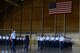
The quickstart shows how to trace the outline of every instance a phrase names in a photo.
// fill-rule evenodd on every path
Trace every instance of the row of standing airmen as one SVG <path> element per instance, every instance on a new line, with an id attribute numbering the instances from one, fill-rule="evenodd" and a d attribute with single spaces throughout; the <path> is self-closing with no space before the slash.
<path id="1" fill-rule="evenodd" d="M 0 36 L 0 45 L 11 45 L 11 43 L 10 36 L 6 35 L 7 36 Z M 16 45 L 23 45 L 24 43 L 25 38 L 23 37 L 16 37 Z"/>
<path id="2" fill-rule="evenodd" d="M 59 48 L 60 47 L 62 49 L 67 47 L 68 48 L 72 48 L 73 41 L 72 43 L 71 39 L 68 38 L 63 36 L 63 34 L 59 34 L 61 35 L 53 36 L 48 35 L 50 36 L 48 36 L 44 35 L 46 36 L 41 36 L 41 35 L 37 37 L 38 44 L 38 48 L 42 48 L 41 49 L 44 47 L 50 47 Z M 0 45 L 11 45 L 12 50 L 15 52 L 15 46 L 18 45 L 25 45 L 24 49 L 25 47 L 28 51 L 29 41 L 29 36 L 27 34 L 24 38 L 22 37 L 16 37 L 16 34 L 14 30 L 11 34 L 11 36 L 0 36 Z"/>
<path id="3" fill-rule="evenodd" d="M 43 47 L 50 47 L 63 49 L 64 48 L 72 48 L 72 45 L 73 43 L 70 38 L 63 36 L 63 34 L 59 34 L 61 35 L 53 36 L 47 36 L 49 35 L 45 36 L 47 35 L 43 36 L 39 35 L 37 39 L 38 41 L 38 48 L 43 49 Z"/>
<path id="4" fill-rule="evenodd" d="M 16 35 L 16 31 L 14 29 L 9 37 L 8 35 L 5 36 L 1 36 L 0 34 L 0 45 L 6 45 L 7 47 L 7 45 L 11 46 L 11 52 L 16 52 L 16 45 L 24 45 L 24 50 L 28 50 L 29 42 L 29 35 L 25 35 L 25 37 L 17 37 Z"/>

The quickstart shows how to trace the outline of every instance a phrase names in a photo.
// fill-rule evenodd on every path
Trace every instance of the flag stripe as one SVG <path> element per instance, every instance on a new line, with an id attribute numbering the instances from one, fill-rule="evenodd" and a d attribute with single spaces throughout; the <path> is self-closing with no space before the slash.
<path id="1" fill-rule="evenodd" d="M 62 2 L 56 3 L 56 8 L 53 8 L 49 9 L 49 14 L 53 14 L 66 13 L 71 13 L 72 5 L 72 1 L 67 1 L 69 2 Z"/>

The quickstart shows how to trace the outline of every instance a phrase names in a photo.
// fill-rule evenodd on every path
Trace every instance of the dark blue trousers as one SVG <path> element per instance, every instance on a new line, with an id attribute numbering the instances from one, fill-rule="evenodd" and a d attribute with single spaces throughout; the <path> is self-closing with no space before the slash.
<path id="1" fill-rule="evenodd" d="M 24 49 L 27 49 L 28 50 L 29 43 L 30 42 L 25 40 L 25 45 Z"/>
<path id="2" fill-rule="evenodd" d="M 2 45 L 2 39 L 0 39 L 0 45 Z"/>
<path id="3" fill-rule="evenodd" d="M 64 42 L 62 40 L 60 43 L 60 49 L 63 49 L 64 47 Z"/>
<path id="4" fill-rule="evenodd" d="M 17 51 L 15 49 L 15 41 L 17 40 L 13 39 L 12 38 L 12 43 L 11 48 L 13 52 Z"/>
<path id="5" fill-rule="evenodd" d="M 55 41 L 55 47 L 58 48 L 59 48 L 59 41 Z"/>
<path id="6" fill-rule="evenodd" d="M 9 45 L 9 40 L 6 40 L 6 45 Z"/>
<path id="7" fill-rule="evenodd" d="M 40 41 L 38 39 L 38 49 L 40 46 Z"/>
<path id="8" fill-rule="evenodd" d="M 53 41 L 51 41 L 51 47 L 55 47 L 55 42 Z"/>
<path id="9" fill-rule="evenodd" d="M 43 49 L 44 44 L 43 41 L 40 41 L 40 49 Z"/>

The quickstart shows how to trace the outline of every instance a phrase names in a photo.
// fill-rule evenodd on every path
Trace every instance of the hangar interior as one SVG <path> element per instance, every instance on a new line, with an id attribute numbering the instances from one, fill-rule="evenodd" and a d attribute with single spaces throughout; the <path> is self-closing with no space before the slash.
<path id="1" fill-rule="evenodd" d="M 36 41 L 37 36 L 41 34 L 44 35 L 53 35 L 53 36 L 58 33 L 63 33 L 65 37 L 66 36 L 72 38 L 73 42 L 78 45 L 80 45 L 80 19 L 79 15 L 80 17 L 79 13 L 80 3 L 79 3 L 80 1 L 79 0 L 75 1 L 77 0 L 72 0 L 72 12 L 70 13 L 64 14 L 60 14 L 50 15 L 49 13 L 49 9 L 48 4 L 51 2 L 56 2 L 67 1 L 71 1 L 69 0 L 20 0 L 22 1 L 18 0 L 0 0 L 0 33 L 1 35 L 5 35 L 9 34 L 9 35 L 11 34 L 11 30 L 14 29 L 16 30 L 17 36 L 25 36 L 25 34 L 29 34 L 30 36 L 30 41 L 31 45 L 36 46 L 35 44 L 37 44 L 37 39 Z"/>

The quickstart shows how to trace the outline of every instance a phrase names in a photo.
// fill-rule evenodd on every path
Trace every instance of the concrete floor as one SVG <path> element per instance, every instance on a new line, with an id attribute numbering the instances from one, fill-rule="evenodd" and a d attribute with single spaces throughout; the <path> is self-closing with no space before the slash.
<path id="1" fill-rule="evenodd" d="M 34 48 L 30 50 L 29 48 L 29 51 L 24 51 L 23 46 L 17 46 L 16 49 L 16 53 L 80 53 L 80 47 L 74 46 L 73 45 L 72 49 L 68 49 L 68 48 L 61 50 L 58 48 L 45 48 L 41 50 L 36 49 Z M 11 53 L 11 49 L 10 46 L 0 46 L 0 53 Z M 12 51 L 12 53 L 13 53 L 13 52 Z"/>

